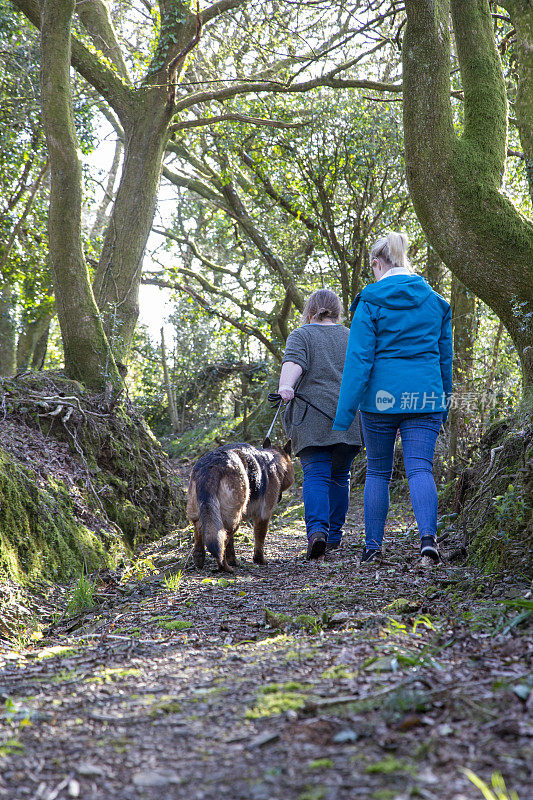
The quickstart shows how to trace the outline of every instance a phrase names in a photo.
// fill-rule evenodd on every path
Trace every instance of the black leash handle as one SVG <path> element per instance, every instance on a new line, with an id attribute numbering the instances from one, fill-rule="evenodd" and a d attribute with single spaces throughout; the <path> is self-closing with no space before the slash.
<path id="1" fill-rule="evenodd" d="M 314 409 L 320 413 L 333 423 L 335 419 L 329 415 L 306 398 L 296 392 L 294 394 L 294 399 L 298 399 L 310 406 Z M 268 401 L 272 404 L 274 408 L 279 410 L 279 408 L 283 401 L 280 394 L 272 392 L 268 396 Z M 289 403 L 293 401 L 290 399 Z"/>

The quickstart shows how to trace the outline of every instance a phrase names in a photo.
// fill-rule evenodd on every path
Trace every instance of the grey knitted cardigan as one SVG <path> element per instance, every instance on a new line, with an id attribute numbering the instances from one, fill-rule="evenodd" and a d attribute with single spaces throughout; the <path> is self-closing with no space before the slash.
<path id="1" fill-rule="evenodd" d="M 323 325 L 310 323 L 294 330 L 288 337 L 282 364 L 288 361 L 301 365 L 303 373 L 295 387 L 296 391 L 326 413 L 333 419 L 335 415 L 349 336 L 349 330 L 343 325 Z M 283 423 L 287 436 L 292 438 L 293 452 L 297 454 L 304 448 L 311 446 L 325 446 L 341 443 L 353 445 L 361 445 L 362 437 L 359 411 L 348 431 L 332 431 L 332 421 L 297 398 L 283 408 Z"/>

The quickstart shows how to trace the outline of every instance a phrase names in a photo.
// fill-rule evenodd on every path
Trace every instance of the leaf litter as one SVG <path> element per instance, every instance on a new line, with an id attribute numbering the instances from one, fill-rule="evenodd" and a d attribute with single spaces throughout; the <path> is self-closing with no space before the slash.
<path id="1" fill-rule="evenodd" d="M 420 569 L 411 514 L 401 503 L 396 506 L 384 562 L 372 570 L 358 565 L 363 529 L 359 489 L 353 499 L 342 550 L 317 563 L 305 561 L 305 536 L 297 494 L 273 521 L 267 540 L 268 566 L 253 565 L 247 528 L 237 540 L 238 568 L 234 579 L 221 578 L 210 563 L 199 573 L 190 564 L 190 531 L 179 531 L 146 549 L 139 561 L 154 564 L 156 571 L 139 568 L 124 584 L 119 573 L 93 575 L 98 606 L 68 614 L 69 589 L 42 584 L 23 596 L 12 590 L 23 610 L 7 629 L 18 634 L 0 642 L 0 798 L 46 798 L 90 797 L 117 800 L 164 797 L 209 800 L 225 796 L 234 800 L 351 800 L 356 797 L 443 800 L 468 800 L 482 797 L 480 785 L 492 786 L 493 774 L 502 773 L 506 786 L 523 800 L 531 797 L 533 754 L 533 707 L 531 587 L 518 576 L 488 576 L 468 565 L 443 564 L 431 570 Z"/>

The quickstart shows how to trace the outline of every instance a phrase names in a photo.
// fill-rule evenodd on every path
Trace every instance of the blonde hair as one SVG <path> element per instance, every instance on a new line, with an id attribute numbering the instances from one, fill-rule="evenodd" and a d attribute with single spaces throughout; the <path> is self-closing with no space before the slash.
<path id="1" fill-rule="evenodd" d="M 341 316 L 342 308 L 340 300 L 336 293 L 328 289 L 321 289 L 314 292 L 306 301 L 302 314 L 303 323 L 306 324 L 311 319 L 321 322 L 325 319 L 329 319 L 334 322 L 338 322 Z"/>
<path id="2" fill-rule="evenodd" d="M 375 259 L 379 259 L 391 267 L 399 267 L 410 268 L 410 261 L 407 255 L 409 241 L 407 235 L 403 233 L 392 232 L 387 235 L 379 239 L 373 246 L 370 252 L 370 262 L 372 263 Z"/>

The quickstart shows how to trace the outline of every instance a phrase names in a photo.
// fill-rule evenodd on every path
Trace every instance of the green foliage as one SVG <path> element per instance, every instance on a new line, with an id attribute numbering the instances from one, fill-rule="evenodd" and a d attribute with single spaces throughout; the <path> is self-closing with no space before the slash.
<path id="1" fill-rule="evenodd" d="M 177 573 L 171 574 L 165 576 L 163 582 L 167 590 L 172 591 L 176 591 L 179 587 L 181 583 L 183 578 L 183 573 L 181 569 Z"/>
<path id="2" fill-rule="evenodd" d="M 143 557 L 141 553 L 140 556 L 132 561 L 124 570 L 121 576 L 121 583 L 124 584 L 133 581 L 141 581 L 159 571 L 150 556 Z"/>
<path id="3" fill-rule="evenodd" d="M 504 494 L 494 497 L 493 500 L 496 511 L 496 522 L 504 529 L 508 529 L 511 527 L 515 529 L 522 527 L 526 519 L 526 504 L 523 495 L 518 487 L 511 483 Z"/>
<path id="4" fill-rule="evenodd" d="M 13 294 L 12 312 L 20 335 L 27 334 L 30 326 L 40 320 L 49 318 L 54 312 L 54 300 L 49 260 L 47 224 L 49 193 L 47 174 L 47 152 L 40 111 L 39 35 L 23 15 L 13 9 L 12 5 L 4 0 L 0 0 L 0 49 L 2 53 L 2 75 L 0 115 L 0 261 L 4 262 L 0 277 L 0 295 L 4 284 L 8 284 Z M 95 123 L 95 106 L 77 84 L 75 89 L 74 108 L 81 151 L 86 154 L 92 151 L 98 132 Z M 26 368 L 31 362 L 34 347 L 27 352 L 19 348 L 20 367 Z"/>
<path id="5" fill-rule="evenodd" d="M 490 786 L 480 778 L 471 770 L 463 767 L 462 771 L 465 775 L 480 791 L 486 800 L 519 800 L 518 795 L 514 790 L 508 791 L 501 773 L 497 772 L 492 773 Z"/>
<path id="6" fill-rule="evenodd" d="M 322 628 L 327 621 L 327 615 L 321 617 L 305 614 L 298 615 L 294 618 L 286 614 L 274 612 L 265 607 L 265 620 L 266 624 L 278 629 L 285 630 L 293 628 L 304 630 L 311 634 L 319 633 Z"/>
<path id="7" fill-rule="evenodd" d="M 513 628 L 522 624 L 533 620 L 533 599 L 519 597 L 503 601 L 506 606 L 512 609 L 520 609 L 522 610 L 509 622 L 504 626 L 503 633 L 504 634 L 508 633 Z"/>
<path id="8" fill-rule="evenodd" d="M 6 741 L 0 744 L 0 757 L 10 756 L 8 755 L 16 754 L 20 755 L 25 749 L 23 744 L 18 740 L 14 738 L 8 738 Z"/>

